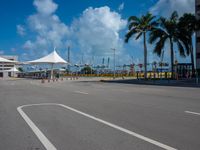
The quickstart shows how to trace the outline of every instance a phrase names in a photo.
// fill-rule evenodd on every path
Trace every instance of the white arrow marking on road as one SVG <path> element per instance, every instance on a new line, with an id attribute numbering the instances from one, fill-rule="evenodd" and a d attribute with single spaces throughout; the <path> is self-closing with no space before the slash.
<path id="1" fill-rule="evenodd" d="M 189 111 L 185 111 L 185 113 L 193 114 L 196 115 L 200 115 L 200 113 Z"/>
<path id="2" fill-rule="evenodd" d="M 24 105 L 17 108 L 18 111 L 30 127 L 37 136 L 42 143 L 45 147 L 48 150 L 57 150 L 54 146 L 45 136 L 38 128 L 30 119 L 23 111 L 22 108 L 24 107 L 37 106 L 52 105 L 56 106 L 60 106 L 72 111 L 89 118 L 106 125 L 120 131 L 128 134 L 142 140 L 157 146 L 162 148 L 166 150 L 178 150 L 174 148 L 159 142 L 144 136 L 129 130 L 119 126 L 103 120 L 101 119 L 88 114 L 80 111 L 71 107 L 62 104 L 52 103 L 43 103 L 41 104 L 34 104 Z"/>

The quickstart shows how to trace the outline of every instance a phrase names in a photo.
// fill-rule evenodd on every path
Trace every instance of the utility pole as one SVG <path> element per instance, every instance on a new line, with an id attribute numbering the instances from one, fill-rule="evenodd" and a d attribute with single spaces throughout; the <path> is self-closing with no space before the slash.
<path id="1" fill-rule="evenodd" d="M 116 67 L 115 57 L 115 53 L 116 49 L 115 48 L 111 48 L 112 51 L 113 49 L 114 54 L 113 52 L 113 57 L 114 69 L 114 78 L 113 76 L 114 80 L 116 76 L 115 70 L 116 71 L 115 65 Z"/>
<path id="2" fill-rule="evenodd" d="M 84 58 L 83 53 L 81 59 L 81 64 L 84 65 Z"/>
<path id="3" fill-rule="evenodd" d="M 70 73 L 70 46 L 68 46 L 68 60 L 67 58 L 68 62 L 68 67 L 67 65 L 68 69 L 68 73 Z"/>
<path id="4" fill-rule="evenodd" d="M 110 58 L 108 56 L 107 67 L 108 68 L 109 68 L 110 62 Z"/>
<path id="5" fill-rule="evenodd" d="M 104 65 L 104 63 L 105 59 L 103 57 L 102 62 L 103 67 Z"/>

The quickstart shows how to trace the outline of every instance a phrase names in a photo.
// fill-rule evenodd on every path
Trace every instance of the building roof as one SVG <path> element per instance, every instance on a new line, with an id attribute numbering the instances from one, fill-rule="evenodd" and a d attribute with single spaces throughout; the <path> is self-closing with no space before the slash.
<path id="1" fill-rule="evenodd" d="M 6 59 L 2 57 L 0 57 L 0 62 L 5 63 L 16 63 L 18 61 L 14 61 Z"/>
<path id="2" fill-rule="evenodd" d="M 30 61 L 28 61 L 28 63 L 33 64 L 45 63 L 54 64 L 65 64 L 69 63 L 67 62 L 57 54 L 58 53 L 54 50 L 52 53 L 48 54 L 48 55 L 36 60 Z"/>

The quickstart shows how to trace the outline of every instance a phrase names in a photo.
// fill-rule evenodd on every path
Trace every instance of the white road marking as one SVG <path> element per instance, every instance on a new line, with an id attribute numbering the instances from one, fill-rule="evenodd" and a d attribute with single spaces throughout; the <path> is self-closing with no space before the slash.
<path id="1" fill-rule="evenodd" d="M 26 106 L 21 106 L 17 108 L 18 111 L 22 117 L 32 130 L 44 146 L 47 150 L 57 150 L 56 148 L 47 138 L 39 129 L 33 122 L 24 112 L 22 109 L 22 108 Z"/>
<path id="2" fill-rule="evenodd" d="M 185 111 L 185 113 L 193 114 L 196 115 L 200 115 L 200 113 L 189 111 Z"/>
<path id="3" fill-rule="evenodd" d="M 176 150 L 176 149 L 161 143 L 157 141 L 151 139 L 144 136 L 131 131 L 119 126 L 103 120 L 101 119 L 88 114 L 75 109 L 65 105 L 61 104 L 58 104 L 61 106 L 65 108 L 75 112 L 82 115 L 87 117 L 96 121 L 104 124 L 108 126 L 123 132 L 138 138 L 150 143 L 162 148 L 168 150 Z"/>
<path id="4" fill-rule="evenodd" d="M 177 149 L 164 144 L 149 138 L 134 132 L 119 126 L 103 120 L 101 119 L 88 114 L 80 111 L 71 107 L 62 104 L 52 103 L 43 103 L 41 104 L 34 104 L 24 105 L 17 108 L 17 109 L 27 123 L 31 128 L 36 135 L 46 148 L 48 150 L 56 150 L 56 149 L 49 141 L 44 135 L 36 126 L 30 119 L 22 110 L 23 107 L 46 105 L 48 106 L 49 105 L 60 106 L 72 111 L 89 118 L 106 125 L 120 131 L 130 135 L 147 142 L 157 146 L 166 150 L 177 150 Z"/>
<path id="5" fill-rule="evenodd" d="M 88 93 L 80 91 L 73 91 L 76 93 L 88 95 Z"/>

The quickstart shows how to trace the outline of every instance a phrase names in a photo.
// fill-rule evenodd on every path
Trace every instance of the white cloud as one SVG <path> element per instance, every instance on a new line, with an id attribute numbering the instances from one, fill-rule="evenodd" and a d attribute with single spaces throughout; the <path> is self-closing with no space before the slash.
<path id="1" fill-rule="evenodd" d="M 126 27 L 127 21 L 121 18 L 120 14 L 114 11 L 111 11 L 109 7 L 105 6 L 106 7 L 94 8 L 90 7 L 83 12 L 80 17 L 75 19 L 72 24 L 67 26 L 65 23 L 63 23 L 55 13 L 58 6 L 51 0 L 44 0 L 45 2 L 41 0 L 35 0 L 34 5 L 37 11 L 35 14 L 29 16 L 27 20 L 27 30 L 27 34 L 30 33 L 30 38 L 24 43 L 23 48 L 29 50 L 28 54 L 30 58 L 38 57 L 46 54 L 51 51 L 54 46 L 59 50 L 67 49 L 67 45 L 71 46 L 73 50 L 73 57 L 77 57 L 75 58 L 78 59 L 83 55 L 87 57 L 97 56 L 101 57 L 102 56 L 113 55 L 111 48 L 117 48 L 116 52 L 118 55 L 123 53 L 123 39 L 120 38 L 120 32 Z M 62 54 L 66 55 L 66 52 L 62 52 Z M 49 7 L 45 6 L 49 4 Z"/>
<path id="2" fill-rule="evenodd" d="M 195 0 L 159 0 L 154 6 L 150 8 L 150 11 L 155 15 L 160 15 L 165 17 L 169 17 L 170 16 L 172 12 L 176 10 L 179 14 L 180 16 L 185 13 L 194 13 L 195 9 Z"/>
<path id="3" fill-rule="evenodd" d="M 55 3 L 51 0 L 34 0 L 34 3 L 33 3 L 37 10 L 37 12 L 43 15 L 50 15 L 55 12 L 58 7 L 56 3 Z"/>
<path id="4" fill-rule="evenodd" d="M 119 11 L 122 11 L 124 8 L 124 3 L 121 3 L 118 8 Z"/>
<path id="5" fill-rule="evenodd" d="M 34 49 L 34 44 L 29 40 L 25 42 L 23 46 L 24 49 L 28 49 L 29 50 Z"/>
<path id="6" fill-rule="evenodd" d="M 24 43 L 23 48 L 26 49 L 31 50 L 32 55 L 39 55 L 48 53 L 48 50 L 52 50 L 53 48 L 54 47 L 61 48 L 65 47 L 65 43 L 67 38 L 69 34 L 69 30 L 67 25 L 60 21 L 59 17 L 55 14 L 55 12 L 58 6 L 51 0 L 36 0 L 34 1 L 34 5 L 36 8 L 37 12 L 34 14 L 29 16 L 27 20 L 27 25 L 31 32 L 33 33 L 34 37 L 33 36 L 31 40 L 28 40 Z"/>
<path id="7" fill-rule="evenodd" d="M 24 27 L 25 26 L 19 25 L 15 26 L 17 27 L 17 33 L 22 36 L 26 35 L 26 31 Z"/>
<path id="8" fill-rule="evenodd" d="M 82 52 L 86 54 L 94 55 L 98 56 L 109 55 L 113 53 L 111 49 L 112 48 L 116 48 L 118 53 L 123 49 L 123 41 L 119 36 L 119 32 L 126 27 L 126 21 L 121 18 L 121 15 L 116 12 L 111 11 L 109 7 L 105 6 L 106 7 L 94 8 L 90 7 L 84 11 L 80 18 L 79 18 L 73 22 L 72 27 L 73 32 Z"/>

